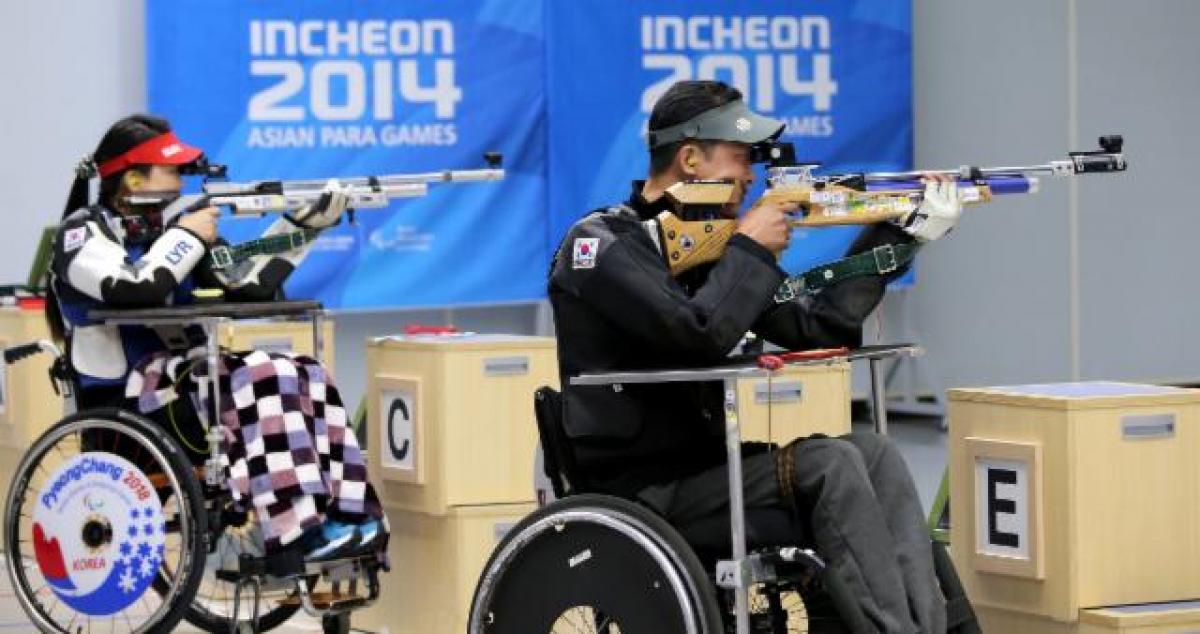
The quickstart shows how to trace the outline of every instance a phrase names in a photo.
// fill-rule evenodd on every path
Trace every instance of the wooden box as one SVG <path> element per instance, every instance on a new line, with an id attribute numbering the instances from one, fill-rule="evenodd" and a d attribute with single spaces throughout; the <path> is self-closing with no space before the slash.
<path id="1" fill-rule="evenodd" d="M 54 392 L 48 373 L 53 358 L 43 352 L 9 365 L 0 361 L 0 490 L 6 494 L 19 462 L 35 439 L 64 416 L 63 397 Z M 0 311 L 0 349 L 50 338 L 43 311 L 4 307 Z"/>
<path id="2" fill-rule="evenodd" d="M 0 368 L 0 445 L 19 450 L 19 456 L 49 427 L 63 417 L 63 397 L 55 393 L 48 374 L 53 359 L 49 354 L 39 353 L 10 365 L 4 364 Z M 43 311 L 4 307 L 0 309 L 0 349 L 50 338 Z M 4 482 L 11 480 L 11 469 L 15 467 L 15 461 L 2 460 L 5 478 Z"/>
<path id="3" fill-rule="evenodd" d="M 1080 634 L 1097 634 L 1110 633 L 1133 634 L 1193 634 L 1200 631 L 1200 601 L 1191 601 L 1144 605 L 1130 605 L 1088 610 L 1082 610 L 1080 617 Z"/>
<path id="4" fill-rule="evenodd" d="M 1200 597 L 1200 391 L 1160 386 L 1098 382 L 949 390 L 949 451 L 952 554 L 972 601 L 978 606 L 1070 623 L 1080 619 L 1081 610 L 1106 606 L 1187 600 Z"/>
<path id="5" fill-rule="evenodd" d="M 851 390 L 850 363 L 843 362 L 826 365 L 802 366 L 790 366 L 766 379 L 749 379 L 738 381 L 739 418 L 743 440 L 770 441 L 783 445 L 797 438 L 819 433 L 834 437 L 849 433 L 851 429 Z"/>
<path id="6" fill-rule="evenodd" d="M 368 343 L 368 447 L 372 480 L 385 504 L 403 509 L 443 515 L 451 506 L 526 503 L 535 500 L 533 481 L 534 453 L 538 438 L 533 409 L 533 392 L 539 385 L 558 385 L 554 339 L 492 335 L 379 338 Z"/>
<path id="7" fill-rule="evenodd" d="M 250 350 L 262 350 L 274 352 L 290 352 L 310 356 L 314 356 L 313 328 L 310 321 L 253 320 L 226 322 L 221 327 L 219 337 L 221 346 L 235 351 Z M 323 353 L 322 362 L 330 372 L 334 374 L 334 325 L 332 317 L 323 318 Z"/>
<path id="8" fill-rule="evenodd" d="M 502 537 L 523 517 L 535 509 L 532 503 L 454 507 L 441 516 L 393 508 L 387 509 L 391 532 L 389 551 L 392 572 L 381 577 L 382 591 L 380 600 L 372 606 L 353 615 L 353 626 L 369 631 L 393 634 L 424 634 L 438 632 L 466 632 L 470 605 L 475 586 L 486 562 Z"/>
<path id="9" fill-rule="evenodd" d="M 977 610 L 982 631 L 1003 633 L 1016 632 L 1023 634 L 1194 634 L 1200 631 L 1200 601 L 1139 604 L 1081 610 L 1077 622 L 1056 621 L 1047 617 L 1024 614 L 993 608 L 984 608 Z"/>

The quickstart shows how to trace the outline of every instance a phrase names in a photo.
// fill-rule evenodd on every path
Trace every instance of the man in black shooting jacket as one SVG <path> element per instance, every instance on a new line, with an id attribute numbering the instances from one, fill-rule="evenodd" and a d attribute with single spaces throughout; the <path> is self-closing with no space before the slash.
<path id="1" fill-rule="evenodd" d="M 953 183 L 931 180 L 921 207 L 900 222 L 867 226 L 850 247 L 848 256 L 891 244 L 902 265 L 893 269 L 885 257 L 879 271 L 847 277 L 819 291 L 782 302 L 774 298 L 786 275 L 777 265 L 777 255 L 788 246 L 790 231 L 785 214 L 798 211 L 792 204 L 760 203 L 737 219 L 737 230 L 719 259 L 673 278 L 667 267 L 654 218 L 669 206 L 662 192 L 674 182 L 701 179 L 731 179 L 740 184 L 738 201 L 721 212 L 733 219 L 750 183 L 756 145 L 776 139 L 785 125 L 748 110 L 738 91 L 720 82 L 692 81 L 676 83 L 657 101 L 649 120 L 650 179 L 636 182 L 627 202 L 592 212 L 572 227 L 555 256 L 548 287 L 557 331 L 567 434 L 587 488 L 638 500 L 657 510 L 692 542 L 728 544 L 728 482 L 723 433 L 723 395 L 720 383 L 673 383 L 615 386 L 569 386 L 569 377 L 583 373 L 673 367 L 703 367 L 719 364 L 749 331 L 788 350 L 861 345 L 862 322 L 882 299 L 887 282 L 903 273 L 916 245 L 943 236 L 957 221 L 961 209 Z M 828 565 L 825 581 L 837 612 L 854 632 L 945 632 L 945 604 L 933 569 L 930 542 L 914 485 L 899 453 L 886 439 L 870 434 L 853 434 L 838 439 L 813 437 L 773 450 L 747 444 L 743 461 L 748 538 L 752 545 L 812 543 Z"/>

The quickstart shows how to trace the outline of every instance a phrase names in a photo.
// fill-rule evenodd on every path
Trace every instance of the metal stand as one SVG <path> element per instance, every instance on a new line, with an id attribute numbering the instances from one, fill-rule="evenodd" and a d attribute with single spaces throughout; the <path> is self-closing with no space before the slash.
<path id="1" fill-rule="evenodd" d="M 935 378 L 930 359 L 924 354 L 894 359 L 883 378 L 883 392 L 894 395 L 888 399 L 887 408 L 894 413 L 944 418 L 945 414 L 944 388 Z M 898 289 L 889 291 L 890 298 L 898 304 L 898 326 L 901 336 L 910 341 L 919 341 L 920 337 L 913 324 L 912 314 L 911 289 Z M 927 394 L 932 396 L 932 400 L 924 400 L 920 391 L 922 386 L 930 388 Z M 873 371 L 872 381 L 878 380 Z"/>
<path id="2" fill-rule="evenodd" d="M 88 318 L 111 325 L 172 326 L 199 325 L 205 334 L 205 360 L 207 371 L 204 387 L 208 394 L 210 407 L 201 412 L 202 423 L 206 426 L 205 436 L 209 446 L 209 457 L 206 461 L 205 483 L 213 487 L 224 485 L 224 472 L 220 459 L 220 443 L 223 438 L 218 422 L 221 412 L 219 382 L 220 358 L 219 334 L 221 324 L 234 319 L 246 319 L 283 316 L 306 317 L 311 320 L 313 328 L 314 357 L 322 362 L 323 350 L 323 310 L 320 303 L 311 301 L 287 301 L 264 303 L 223 303 L 126 310 L 101 309 L 89 311 Z"/>
<path id="3" fill-rule="evenodd" d="M 571 385 L 613 386 L 616 390 L 623 384 L 722 381 L 724 389 L 725 438 L 728 467 L 732 560 L 717 563 L 717 586 L 733 591 L 735 598 L 736 634 L 749 634 L 748 590 L 763 574 L 756 570 L 747 554 L 740 430 L 738 416 L 737 380 L 742 379 L 766 378 L 773 372 L 748 363 L 711 368 L 586 374 L 570 378 Z M 866 359 L 874 364 L 886 358 L 919 354 L 920 348 L 905 344 L 888 346 L 876 346 L 859 349 L 843 356 L 792 362 L 786 365 L 797 366 L 827 365 L 844 361 Z M 882 399 L 877 406 L 879 412 L 885 411 Z M 882 427 L 886 432 L 886 419 Z"/>
<path id="4" fill-rule="evenodd" d="M 723 380 L 725 393 L 726 445 L 730 493 L 732 556 L 736 569 L 743 572 L 747 552 L 745 527 L 743 477 L 741 459 L 741 445 L 738 412 L 737 381 L 735 377 L 727 377 Z M 749 614 L 747 574 L 738 574 L 736 578 L 735 593 L 735 615 L 737 632 L 740 634 L 749 633 Z"/>
<path id="5" fill-rule="evenodd" d="M 881 376 L 881 361 L 877 359 L 869 359 L 869 365 L 871 388 L 871 406 L 874 422 L 875 432 L 882 435 L 887 435 L 888 431 L 886 396 L 884 382 Z"/>
<path id="6" fill-rule="evenodd" d="M 885 345 L 867 346 L 856 350 L 847 357 L 851 360 L 867 360 L 869 364 L 870 382 L 871 382 L 869 402 L 873 417 L 874 431 L 882 435 L 888 435 L 888 410 L 891 404 L 886 395 L 886 382 L 882 375 L 882 364 L 890 358 L 894 363 L 893 367 L 903 361 L 910 360 L 923 354 L 923 349 L 913 344 L 903 343 Z"/>

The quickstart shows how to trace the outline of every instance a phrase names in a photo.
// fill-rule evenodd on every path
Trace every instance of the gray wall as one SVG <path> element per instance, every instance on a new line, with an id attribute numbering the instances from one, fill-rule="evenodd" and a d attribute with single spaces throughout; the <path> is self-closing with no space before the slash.
<path id="1" fill-rule="evenodd" d="M 919 286 L 905 299 L 937 379 L 946 386 L 1061 380 L 1074 378 L 1191 379 L 1200 376 L 1191 354 L 1200 337 L 1190 325 L 1199 307 L 1184 278 L 1192 260 L 1193 210 L 1185 187 L 1191 154 L 1200 144 L 1200 127 L 1188 108 L 1200 102 L 1200 40 L 1191 32 L 1200 21 L 1200 3 L 1184 0 L 1005 0 L 914 0 L 914 59 L 917 165 L 929 167 L 1041 163 L 1071 149 L 1089 149 L 1100 133 L 1121 132 L 1128 138 L 1132 169 L 1125 176 L 1046 182 L 1041 194 L 1007 199 L 972 211 L 951 238 L 931 245 L 922 257 Z M 0 156 L 8 207 L 0 237 L 0 270 L 8 280 L 24 279 L 39 227 L 57 218 L 75 162 L 113 119 L 144 107 L 143 7 L 141 1 L 73 2 L 66 0 L 23 1 L 0 3 L 0 76 L 6 89 L 0 103 L 4 148 Z M 339 377 L 351 403 L 361 395 L 364 376 L 361 347 L 367 336 L 396 331 L 405 323 L 455 321 L 462 328 L 484 332 L 544 332 L 546 319 L 532 306 L 407 313 L 350 313 L 339 316 L 337 340 Z M 901 302 L 894 296 L 884 306 L 885 337 L 905 338 L 896 325 Z"/>
<path id="2" fill-rule="evenodd" d="M 83 2 L 68 0 L 16 0 L 0 4 L 0 129 L 0 168 L 5 200 L 0 226 L 0 283 L 24 282 L 43 226 L 58 222 L 74 174 L 73 167 L 84 154 L 92 150 L 106 127 L 122 116 L 145 108 L 144 10 L 142 0 Z"/>
<path id="3" fill-rule="evenodd" d="M 1200 41 L 1193 32 L 1200 19 L 1200 3 L 1183 0 L 1154 0 L 1134 3 L 1117 0 L 1010 0 L 1003 2 L 916 0 L 914 10 L 914 57 L 917 165 L 1025 164 L 1055 157 L 1066 148 L 1090 150 L 1100 134 L 1123 133 L 1129 143 L 1130 173 L 1045 183 L 1041 194 L 998 202 L 970 213 L 951 239 L 933 245 L 923 256 L 913 312 L 936 373 L 946 386 L 1074 379 L 1195 380 L 1200 374 L 1193 352 L 1200 348 L 1200 334 L 1193 326 L 1200 305 L 1188 284 L 1196 221 L 1194 207 L 1180 188 L 1195 180 L 1187 175 L 1200 134 L 1195 108 L 1200 101 Z"/>
<path id="4" fill-rule="evenodd" d="M 1078 107 L 1075 114 L 1075 129 L 1083 137 L 1097 130 L 1122 129 L 1128 134 L 1135 173 L 1106 187 L 1080 187 L 1080 296 L 1081 375 L 1085 377 L 1153 378 L 1194 380 L 1200 376 L 1200 330 L 1196 329 L 1200 308 L 1195 286 L 1199 209 L 1194 195 L 1196 158 L 1200 145 L 1200 43 L 1195 31 L 1200 24 L 1200 3 L 1187 0 L 1161 0 L 1151 3 L 1078 1 Z"/>

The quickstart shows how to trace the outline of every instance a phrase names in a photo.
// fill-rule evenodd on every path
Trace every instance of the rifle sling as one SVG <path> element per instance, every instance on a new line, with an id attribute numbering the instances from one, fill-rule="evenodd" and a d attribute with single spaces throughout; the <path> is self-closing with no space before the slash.
<path id="1" fill-rule="evenodd" d="M 882 245 L 870 250 L 824 265 L 813 268 L 803 273 L 787 277 L 775 293 L 774 301 L 779 304 L 789 302 L 804 293 L 814 293 L 822 289 L 848 279 L 869 275 L 884 275 L 895 271 L 911 262 L 919 248 L 918 243 L 911 243 Z"/>
<path id="2" fill-rule="evenodd" d="M 234 245 L 222 245 L 214 247 L 210 251 L 211 265 L 214 270 L 221 270 L 231 268 L 257 255 L 276 255 L 297 249 L 313 241 L 320 232 L 312 229 L 300 229 L 300 230 L 254 239 Z"/>

